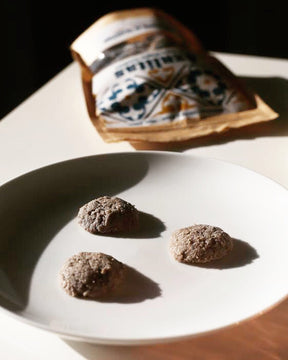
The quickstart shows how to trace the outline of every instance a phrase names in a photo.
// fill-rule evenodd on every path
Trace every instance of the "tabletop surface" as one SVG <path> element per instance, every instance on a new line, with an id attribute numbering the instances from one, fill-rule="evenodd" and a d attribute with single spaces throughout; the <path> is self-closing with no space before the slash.
<path id="1" fill-rule="evenodd" d="M 217 53 L 214 55 L 237 75 L 241 77 L 254 90 L 280 115 L 278 119 L 268 123 L 255 125 L 221 135 L 196 140 L 184 146 L 171 149 L 135 146 L 127 142 L 108 144 L 101 139 L 88 118 L 83 96 L 80 79 L 80 71 L 76 63 L 72 63 L 0 122 L 0 185 L 20 175 L 43 166 L 69 159 L 96 154 L 143 150 L 170 150 L 207 157 L 225 160 L 251 169 L 272 179 L 288 188 L 288 64 L 286 60 L 229 54 Z M 288 299 L 269 312 L 235 327 L 186 341 L 144 346 L 102 346 L 64 339 L 16 320 L 5 313 L 0 312 L 0 357 L 6 360 L 29 359 L 46 359 L 57 358 L 74 360 L 85 359 L 153 359 L 204 359 L 288 359 Z"/>

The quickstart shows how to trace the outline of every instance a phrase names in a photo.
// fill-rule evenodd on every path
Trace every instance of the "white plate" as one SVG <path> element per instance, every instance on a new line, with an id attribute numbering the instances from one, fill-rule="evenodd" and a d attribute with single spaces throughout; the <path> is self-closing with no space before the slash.
<path id="1" fill-rule="evenodd" d="M 251 171 L 231 164 L 215 160 L 165 152 L 134 152 L 102 155 L 72 160 L 43 168 L 13 180 L 0 188 L 0 225 L 1 233 L 0 306 L 7 312 L 28 323 L 69 338 L 107 344 L 140 344 L 175 340 L 205 333 L 239 323 L 269 309 L 287 296 L 288 252 L 288 192 L 275 182 Z M 87 301 L 70 297 L 59 287 L 58 276 L 59 270 L 67 258 L 81 251 L 100 251 L 111 255 L 130 266 L 129 279 L 125 295 L 110 302 Z M 215 263 L 204 266 L 191 266 L 178 263 L 168 253 L 168 241 L 173 230 L 197 223 L 211 224 L 221 227 L 235 239 L 235 247 L 231 255 Z M 89 200 L 105 194 L 118 196 L 132 203 L 143 213 L 141 217 L 143 224 L 138 236 L 125 238 L 93 235 L 80 228 L 76 219 L 78 208 Z"/>

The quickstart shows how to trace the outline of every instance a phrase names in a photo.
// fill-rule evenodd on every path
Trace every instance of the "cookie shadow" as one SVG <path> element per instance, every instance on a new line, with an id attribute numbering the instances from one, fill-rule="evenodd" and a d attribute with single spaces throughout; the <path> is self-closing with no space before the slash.
<path id="1" fill-rule="evenodd" d="M 242 267 L 250 264 L 259 257 L 259 256 L 255 248 L 245 241 L 233 238 L 233 248 L 231 252 L 226 256 L 221 259 L 213 261 L 209 263 L 205 264 L 196 264 L 196 266 L 204 268 L 223 269 Z"/>
<path id="2" fill-rule="evenodd" d="M 139 222 L 140 224 L 137 233 L 135 231 L 134 237 L 137 238 L 155 238 L 160 236 L 162 232 L 166 230 L 166 227 L 164 223 L 158 218 L 151 214 L 139 211 Z"/>
<path id="3" fill-rule="evenodd" d="M 116 234 L 107 234 L 107 236 L 110 236 L 122 238 L 134 238 L 138 239 L 149 238 L 158 238 L 161 234 L 162 232 L 166 230 L 166 227 L 164 223 L 158 218 L 151 214 L 140 211 L 138 211 L 139 215 L 139 227 L 133 231 Z"/>
<path id="4" fill-rule="evenodd" d="M 123 282 L 119 288 L 111 295 L 96 301 L 104 302 L 123 303 L 137 303 L 142 302 L 149 299 L 153 299 L 161 296 L 161 289 L 159 285 L 151 279 L 135 269 L 129 266 L 126 266 L 125 273 L 125 278 Z"/>

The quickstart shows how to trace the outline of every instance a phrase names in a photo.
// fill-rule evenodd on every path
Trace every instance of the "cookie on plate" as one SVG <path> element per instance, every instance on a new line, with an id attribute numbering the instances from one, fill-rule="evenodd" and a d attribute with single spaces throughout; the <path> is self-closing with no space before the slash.
<path id="1" fill-rule="evenodd" d="M 111 256 L 109 255 L 97 252 L 81 252 L 67 259 L 60 272 L 61 287 L 71 296 L 76 297 L 90 299 L 99 299 L 112 294 L 115 289 L 119 286 L 123 279 L 124 275 L 125 265 Z"/>
<path id="2" fill-rule="evenodd" d="M 80 208 L 78 215 L 79 224 L 87 231 L 94 234 L 121 233 L 129 232 L 137 228 L 139 223 L 139 214 L 137 210 L 133 205 L 126 201 L 117 197 L 102 196 L 89 202 Z"/>
<path id="3" fill-rule="evenodd" d="M 205 263 L 222 258 L 228 254 L 233 249 L 233 243 L 231 237 L 221 229 L 219 227 L 202 224 L 195 225 L 177 230 L 172 234 L 170 244 L 170 252 L 177 261 L 188 264 L 199 263 Z"/>

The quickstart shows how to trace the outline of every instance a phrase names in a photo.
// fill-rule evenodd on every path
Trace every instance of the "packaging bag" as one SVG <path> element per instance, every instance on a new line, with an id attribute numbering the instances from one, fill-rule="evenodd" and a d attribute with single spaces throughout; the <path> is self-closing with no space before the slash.
<path id="1" fill-rule="evenodd" d="M 242 82 L 214 57 L 209 54 L 191 31 L 174 18 L 158 9 L 139 8 L 109 13 L 98 20 L 74 41 L 71 47 L 72 56 L 80 63 L 84 91 L 88 112 L 91 120 L 104 140 L 108 142 L 123 141 L 173 142 L 185 140 L 215 133 L 220 133 L 231 128 L 237 128 L 259 122 L 275 119 L 278 115 L 257 95 L 246 89 Z"/>

